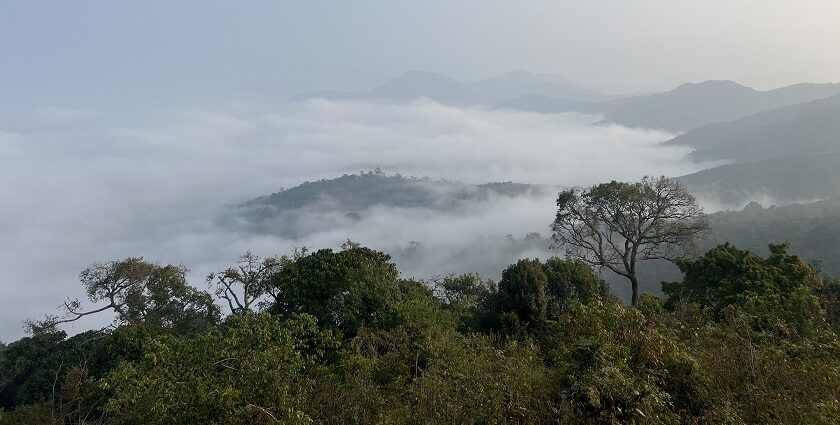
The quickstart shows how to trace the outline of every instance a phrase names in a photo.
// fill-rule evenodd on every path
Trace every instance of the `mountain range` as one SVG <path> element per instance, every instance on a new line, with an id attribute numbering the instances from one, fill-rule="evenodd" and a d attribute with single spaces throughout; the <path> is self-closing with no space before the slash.
<path id="1" fill-rule="evenodd" d="M 684 84 L 668 92 L 635 98 L 616 107 L 604 110 L 605 122 L 614 123 L 630 127 L 638 127 L 667 130 L 673 132 L 689 131 L 708 124 L 730 121 L 751 115 L 759 112 L 810 101 L 840 94 L 840 84 L 798 84 L 767 91 L 760 91 L 729 81 L 708 81 L 694 84 Z"/>
<path id="2" fill-rule="evenodd" d="M 711 124 L 735 120 L 761 112 L 829 97 L 840 94 L 840 84 L 798 84 L 771 90 L 761 91 L 730 81 L 710 81 L 683 84 L 670 91 L 645 95 L 605 95 L 585 87 L 560 75 L 516 70 L 500 76 L 471 83 L 464 83 L 438 73 L 417 71 L 411 71 L 380 86 L 368 90 L 353 92 L 325 91 L 295 96 L 295 100 L 316 98 L 354 100 L 408 101 L 419 98 L 426 98 L 445 104 L 456 106 L 473 106 L 543 113 L 577 112 L 602 115 L 604 124 L 617 124 L 629 127 L 659 129 L 677 133 L 689 131 Z"/>
<path id="3" fill-rule="evenodd" d="M 739 119 L 756 113 L 824 98 L 840 94 L 840 84 L 799 84 L 767 91 L 760 91 L 729 81 L 707 81 L 700 83 L 684 84 L 670 91 L 651 95 L 623 97 L 596 102 L 557 98 L 544 95 L 525 95 L 501 103 L 496 107 L 501 108 L 546 113 L 578 112 L 604 115 L 603 124 L 617 124 L 629 127 L 659 129 L 674 132 L 690 131 L 702 126 Z"/>
<path id="4" fill-rule="evenodd" d="M 516 70 L 500 76 L 471 83 L 464 83 L 438 73 L 419 71 L 411 71 L 382 85 L 369 90 L 353 92 L 327 91 L 303 94 L 292 98 L 296 100 L 313 98 L 336 99 L 359 99 L 405 101 L 420 98 L 426 98 L 445 104 L 460 106 L 493 105 L 514 98 L 527 95 L 540 95 L 582 101 L 594 101 L 608 98 L 559 75 L 546 73 L 534 73 L 523 70 Z"/>

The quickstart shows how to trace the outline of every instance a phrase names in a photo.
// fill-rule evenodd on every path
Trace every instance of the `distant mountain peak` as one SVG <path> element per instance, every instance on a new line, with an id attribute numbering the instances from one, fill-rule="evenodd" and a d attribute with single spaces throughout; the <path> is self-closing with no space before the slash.
<path id="1" fill-rule="evenodd" d="M 519 68 L 512 70 L 502 75 L 532 75 L 536 74 L 532 72 L 523 68 Z"/>
<path id="2" fill-rule="evenodd" d="M 709 90 L 713 90 L 717 89 L 722 90 L 732 90 L 753 91 L 757 91 L 752 88 L 730 80 L 707 80 L 702 82 L 692 83 L 691 82 L 682 84 L 674 89 L 673 92 L 684 91 Z"/>
<path id="3" fill-rule="evenodd" d="M 445 75 L 438 73 L 429 71 L 415 70 L 410 70 L 394 80 L 405 79 L 437 79 L 441 80 L 456 81 L 451 78 Z"/>

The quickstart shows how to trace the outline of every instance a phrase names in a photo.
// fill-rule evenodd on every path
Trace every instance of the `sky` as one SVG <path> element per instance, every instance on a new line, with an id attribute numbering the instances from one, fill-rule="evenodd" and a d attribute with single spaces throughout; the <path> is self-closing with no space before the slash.
<path id="1" fill-rule="evenodd" d="M 638 92 L 669 88 L 682 82 L 709 79 L 732 79 L 757 88 L 770 88 L 802 81 L 821 82 L 840 81 L 840 57 L 832 51 L 840 40 L 840 2 L 829 0 L 660 0 L 512 1 L 492 0 L 356 1 L 294 0 L 237 2 L 213 0 L 118 2 L 104 0 L 52 1 L 0 1 L 0 89 L 6 102 L 50 101 L 79 108 L 84 101 L 193 103 L 214 100 L 276 99 L 320 89 L 358 90 L 372 87 L 409 70 L 436 71 L 467 82 L 522 68 L 535 72 L 554 72 L 604 92 Z"/>
<path id="2" fill-rule="evenodd" d="M 700 168 L 683 160 L 686 151 L 658 145 L 673 135 L 655 131 L 591 125 L 598 117 L 458 108 L 423 100 L 400 104 L 314 100 L 288 103 L 289 96 L 324 89 L 358 90 L 370 88 L 413 69 L 438 72 L 469 83 L 516 69 L 557 73 L 606 94 L 664 90 L 690 80 L 731 79 L 763 89 L 804 81 L 840 81 L 840 57 L 831 50 L 840 39 L 840 2 L 755 0 L 523 1 L 267 1 L 229 2 L 201 0 L 125 2 L 121 1 L 0 1 L 0 219 L 0 287 L 4 294 L 0 316 L 0 340 L 7 342 L 22 336 L 21 320 L 52 312 L 65 298 L 83 296 L 77 275 L 89 263 L 140 255 L 160 263 L 183 264 L 191 270 L 190 281 L 202 287 L 202 276 L 233 263 L 238 255 L 249 249 L 262 256 L 288 253 L 294 246 L 335 247 L 349 237 L 379 249 L 395 249 L 419 239 L 438 256 L 425 262 L 430 268 L 451 266 L 444 260 L 486 242 L 486 238 L 546 231 L 553 212 L 552 195 L 511 200 L 494 199 L 453 212 L 375 209 L 356 223 L 344 223 L 327 214 L 312 216 L 312 233 L 297 241 L 271 234 L 253 234 L 224 222 L 237 203 L 306 181 L 381 167 L 387 172 L 473 182 L 508 181 L 554 185 L 589 185 L 608 179 L 635 179 L 645 174 L 682 175 Z M 339 224 L 318 230 L 322 221 Z"/>

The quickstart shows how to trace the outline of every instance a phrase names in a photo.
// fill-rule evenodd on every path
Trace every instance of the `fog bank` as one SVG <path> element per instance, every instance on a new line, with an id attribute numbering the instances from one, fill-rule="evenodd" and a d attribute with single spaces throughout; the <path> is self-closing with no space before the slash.
<path id="1" fill-rule="evenodd" d="M 385 172 L 457 180 L 469 183 L 508 181 L 560 186 L 585 185 L 611 179 L 636 179 L 646 174 L 682 175 L 701 168 L 682 160 L 686 150 L 657 145 L 672 136 L 662 132 L 593 125 L 600 117 L 567 114 L 553 115 L 455 108 L 420 100 L 406 104 L 312 101 L 268 107 L 234 104 L 213 108 L 175 108 L 159 110 L 100 110 L 51 106 L 19 113 L 21 119 L 0 129 L 0 203 L 0 266 L 4 271 L 0 280 L 7 293 L 0 315 L 0 339 L 7 341 L 21 336 L 20 323 L 25 318 L 53 312 L 65 297 L 84 296 L 76 274 L 90 263 L 138 255 L 162 263 L 182 263 L 191 270 L 191 282 L 201 287 L 206 273 L 229 265 L 248 248 L 261 256 L 288 253 L 294 246 L 335 247 L 348 238 L 376 248 L 393 251 L 405 263 L 407 274 L 418 276 L 486 268 L 482 262 L 471 262 L 469 255 L 494 261 L 506 258 L 493 255 L 509 233 L 519 240 L 532 231 L 546 234 L 554 209 L 552 192 L 517 198 L 491 198 L 453 210 L 373 208 L 351 222 L 336 212 L 324 211 L 311 215 L 306 234 L 295 238 L 252 232 L 224 220 L 240 202 L 312 180 L 381 167 Z M 408 257 L 404 251 L 411 241 L 420 241 L 427 255 Z M 545 252 L 540 248 L 524 247 L 525 256 Z"/>

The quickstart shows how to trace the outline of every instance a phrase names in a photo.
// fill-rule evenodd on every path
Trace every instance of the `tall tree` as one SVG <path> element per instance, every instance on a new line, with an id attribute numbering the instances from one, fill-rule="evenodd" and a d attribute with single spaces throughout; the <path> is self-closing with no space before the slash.
<path id="1" fill-rule="evenodd" d="M 513 313 L 518 321 L 534 326 L 542 324 L 546 318 L 547 303 L 546 290 L 548 280 L 542 265 L 538 259 L 522 259 L 503 271 L 501 279 L 498 286 L 499 306 L 504 311 Z"/>
<path id="2" fill-rule="evenodd" d="M 28 325 L 31 331 L 49 330 L 60 324 L 77 321 L 87 316 L 111 310 L 115 314 L 114 325 L 134 323 L 144 323 L 149 325 L 170 328 L 186 332 L 200 331 L 219 320 L 219 312 L 210 295 L 195 289 L 187 283 L 185 275 L 187 271 L 184 267 L 172 265 L 161 266 L 138 257 L 131 257 L 126 259 L 101 263 L 95 263 L 81 272 L 79 277 L 86 290 L 89 300 L 99 306 L 88 309 L 83 308 L 81 300 L 75 299 L 66 300 L 60 308 L 63 313 L 59 316 L 48 316 L 42 321 L 29 321 Z"/>
<path id="3" fill-rule="evenodd" d="M 280 269 L 285 261 L 283 257 L 273 257 L 261 258 L 250 251 L 246 251 L 237 261 L 236 266 L 207 275 L 207 284 L 213 288 L 216 296 L 226 302 L 231 314 L 240 314 L 252 311 L 262 296 L 266 294 L 269 279 Z"/>
<path id="4" fill-rule="evenodd" d="M 594 266 L 608 269 L 629 279 L 632 289 L 632 305 L 637 306 L 639 302 L 639 285 L 637 273 L 637 262 L 660 259 L 672 260 L 684 258 L 695 251 L 697 238 L 709 229 L 707 217 L 692 195 L 680 184 L 674 180 L 664 177 L 655 178 L 647 176 L 635 183 L 613 181 L 584 189 L 569 189 L 560 193 L 557 200 L 557 214 L 551 227 L 556 248 L 564 248 L 568 257 L 580 259 Z"/>
<path id="5" fill-rule="evenodd" d="M 405 287 L 400 285 L 398 269 L 387 254 L 352 244 L 345 244 L 346 249 L 336 252 L 330 249 L 322 249 L 285 264 L 273 278 L 274 293 L 278 294 L 270 311 L 279 314 L 306 313 L 316 317 L 320 326 L 341 330 L 345 336 L 354 336 L 360 327 L 376 324 L 393 311 L 394 306 L 401 300 Z"/>

